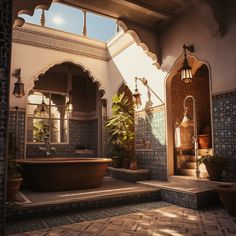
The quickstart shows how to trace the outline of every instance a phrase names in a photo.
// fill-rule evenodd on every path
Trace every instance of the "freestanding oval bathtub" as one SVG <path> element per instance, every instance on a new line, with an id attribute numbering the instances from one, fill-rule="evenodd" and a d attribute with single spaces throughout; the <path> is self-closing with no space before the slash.
<path id="1" fill-rule="evenodd" d="M 22 166 L 22 173 L 23 179 L 27 186 L 31 189 L 39 191 L 60 191 L 99 187 L 101 185 L 107 166 L 112 160 L 107 158 L 29 158 L 17 160 Z"/>

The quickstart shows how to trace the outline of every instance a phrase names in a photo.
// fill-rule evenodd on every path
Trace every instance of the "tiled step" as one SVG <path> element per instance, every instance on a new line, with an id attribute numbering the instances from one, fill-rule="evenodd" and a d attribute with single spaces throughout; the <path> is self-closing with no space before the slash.
<path id="1" fill-rule="evenodd" d="M 194 169 L 181 168 L 177 170 L 177 172 L 179 175 L 190 176 L 195 176 L 195 169 Z"/>
<path id="2" fill-rule="evenodd" d="M 217 194 L 214 188 L 210 186 L 204 186 L 195 185 L 195 184 L 191 182 L 191 185 L 183 184 L 184 183 L 180 181 L 178 182 L 166 182 L 153 180 L 150 180 L 146 181 L 139 181 L 138 183 L 158 188 L 161 192 L 161 200 L 174 204 L 193 209 L 201 209 L 207 206 L 214 205 L 214 204 L 219 202 L 219 199 Z"/>
<path id="3" fill-rule="evenodd" d="M 8 205 L 7 210 L 7 217 L 8 221 L 13 220 L 24 219 L 54 215 L 69 212 L 77 211 L 81 211 L 112 206 L 120 205 L 124 205 L 132 203 L 149 202 L 154 201 L 158 201 L 160 198 L 160 190 L 149 186 L 145 186 L 136 184 L 136 186 L 115 191 L 111 191 L 105 194 L 100 191 L 95 194 L 86 194 L 81 197 L 73 197 L 67 200 L 51 200 L 40 202 L 31 203 L 19 204 Z"/>

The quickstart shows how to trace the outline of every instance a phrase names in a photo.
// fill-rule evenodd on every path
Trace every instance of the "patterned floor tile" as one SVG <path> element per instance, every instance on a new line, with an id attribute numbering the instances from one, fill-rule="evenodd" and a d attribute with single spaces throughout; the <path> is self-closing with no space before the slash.
<path id="1" fill-rule="evenodd" d="M 61 235 L 66 236 L 142 236 L 216 236 L 236 236 L 236 217 L 229 216 L 227 212 L 221 208 L 217 209 L 210 209 L 202 211 L 197 211 L 176 206 L 168 206 L 163 208 L 148 210 L 141 212 L 98 220 L 90 221 L 52 228 L 47 231 L 38 231 L 13 235 L 16 236 L 24 236 L 29 235 L 34 236 L 57 236 Z"/>

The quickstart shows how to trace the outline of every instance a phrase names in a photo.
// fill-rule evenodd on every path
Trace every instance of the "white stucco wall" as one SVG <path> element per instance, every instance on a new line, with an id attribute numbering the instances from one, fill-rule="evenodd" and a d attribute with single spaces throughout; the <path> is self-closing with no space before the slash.
<path id="1" fill-rule="evenodd" d="M 162 53 L 162 58 L 163 62 L 161 67 L 164 71 L 169 72 L 175 61 L 181 56 L 183 52 L 182 48 L 183 44 L 193 44 L 195 48 L 194 56 L 201 60 L 206 62 L 210 66 L 212 85 L 212 93 L 215 94 L 235 90 L 236 88 L 236 69 L 235 65 L 236 57 L 236 15 L 228 15 L 226 33 L 223 37 L 218 38 L 211 36 L 212 30 L 206 23 L 206 19 L 203 19 L 203 15 L 193 9 L 176 21 L 168 28 L 163 32 L 161 41 Z M 234 2 L 234 10 L 236 6 L 236 2 Z"/>
<path id="2" fill-rule="evenodd" d="M 102 89 L 106 91 L 109 86 L 108 74 L 107 65 L 107 61 L 100 60 L 95 58 L 91 58 L 70 53 L 63 52 L 24 44 L 13 43 L 12 48 L 12 56 L 11 73 L 13 73 L 17 68 L 21 68 L 21 75 L 22 81 L 25 85 L 25 91 L 26 95 L 33 87 L 35 81 L 40 73 L 45 72 L 53 65 L 58 64 L 65 62 L 71 62 L 82 66 L 89 71 L 96 81 L 100 83 Z M 10 96 L 10 107 L 17 106 L 21 108 L 25 108 L 27 95 L 20 99 Z M 10 94 L 12 94 L 15 81 L 17 80 L 12 75 L 11 79 Z M 106 98 L 106 93 L 104 97 Z"/>
<path id="3" fill-rule="evenodd" d="M 138 81 L 138 88 L 142 96 L 142 105 L 141 109 L 161 104 L 155 93 L 164 101 L 164 81 L 166 73 L 159 69 L 154 65 L 152 60 L 136 42 L 132 35 L 128 33 L 118 35 L 107 46 L 107 58 L 100 59 L 95 57 L 96 50 L 103 50 L 104 45 L 96 45 L 92 48 L 92 42 L 88 41 L 86 47 L 90 47 L 89 44 L 91 44 L 90 51 L 91 55 L 85 56 L 74 53 L 56 50 L 51 48 L 47 48 L 47 39 L 43 33 L 50 35 L 49 40 L 53 40 L 60 45 L 64 44 L 56 38 L 52 38 L 52 33 L 59 37 L 63 36 L 68 38 L 68 34 L 63 34 L 63 32 L 57 32 L 47 28 L 43 32 L 43 28 L 30 25 L 26 25 L 25 30 L 16 30 L 15 37 L 12 47 L 12 52 L 11 75 L 17 68 L 21 68 L 21 75 L 22 81 L 25 85 L 25 90 L 26 96 L 20 99 L 13 96 L 10 97 L 10 107 L 17 106 L 21 108 L 25 108 L 27 100 L 27 94 L 33 87 L 35 81 L 40 73 L 46 72 L 51 66 L 65 62 L 71 62 L 79 65 L 90 72 L 95 81 L 98 81 L 105 92 L 104 97 L 107 101 L 109 116 L 111 113 L 111 101 L 112 97 L 117 91 L 123 81 L 127 84 L 131 91 L 134 91 L 135 85 L 135 77 L 144 78 L 148 80 L 148 85 L 153 91 L 149 91 L 149 101 L 148 96 L 148 88 Z M 42 37 L 42 44 L 37 46 L 31 43 L 33 39 L 38 40 L 38 37 Z M 81 50 L 86 40 L 72 35 L 73 40 L 81 41 Z M 14 85 L 16 78 L 12 76 L 11 79 L 10 93 L 12 94 Z M 22 43 L 20 40 L 21 36 L 23 39 Z M 27 39 L 29 36 L 31 39 Z M 52 47 L 52 44 L 48 44 Z"/>
<path id="4" fill-rule="evenodd" d="M 164 100 L 164 81 L 166 73 L 157 68 L 153 63 L 152 59 L 146 55 L 141 47 L 134 42 L 133 44 L 119 54 L 114 57 L 109 63 L 109 71 L 110 77 L 117 80 L 119 86 L 122 82 L 122 78 L 133 93 L 135 86 L 135 77 L 144 78 L 148 80 L 148 85 L 154 92 L 150 91 L 150 99 L 153 106 L 160 105 L 161 103 L 155 94 L 156 94 L 160 97 L 163 102 Z M 147 104 L 148 100 L 148 87 L 144 86 L 141 81 L 137 82 L 139 92 L 141 93 L 142 105 L 141 109 L 145 108 L 150 107 L 151 104 Z M 116 81 L 110 89 L 113 94 L 117 91 L 118 87 Z"/>

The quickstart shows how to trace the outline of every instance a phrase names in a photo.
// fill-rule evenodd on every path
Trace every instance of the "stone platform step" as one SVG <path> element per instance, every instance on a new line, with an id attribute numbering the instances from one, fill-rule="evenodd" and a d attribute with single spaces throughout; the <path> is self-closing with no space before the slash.
<path id="1" fill-rule="evenodd" d="M 82 211 L 91 209 L 102 208 L 111 206 L 126 205 L 133 203 L 148 202 L 160 200 L 160 190 L 152 187 L 139 184 L 128 183 L 117 180 L 109 180 L 112 178 L 107 178 L 110 182 L 106 186 L 95 189 L 81 190 L 68 192 L 44 193 L 30 191 L 30 193 L 26 191 L 22 190 L 21 195 L 23 195 L 24 201 L 22 202 L 9 203 L 7 207 L 7 217 L 8 221 L 22 219 L 26 219 L 60 214 L 62 213 Z"/>
<path id="2" fill-rule="evenodd" d="M 138 181 L 146 180 L 150 179 L 150 170 L 148 169 L 141 169 L 133 170 L 122 168 L 107 167 L 108 171 L 112 177 L 118 179 L 134 183 Z"/>
<path id="3" fill-rule="evenodd" d="M 195 169 L 191 169 L 181 168 L 176 170 L 177 174 L 185 176 L 195 176 Z"/>
<path id="4" fill-rule="evenodd" d="M 215 189 L 216 186 L 220 184 L 225 184 L 226 182 L 218 181 L 212 181 L 207 178 L 199 178 L 187 176 L 183 176 L 173 175 L 174 176 L 169 176 L 169 182 L 173 182 L 180 185 L 189 186 L 193 186 L 197 188 L 202 188 L 203 186 L 207 188 L 210 188 Z M 233 183 L 228 182 L 226 183 L 231 184 Z"/>
<path id="5" fill-rule="evenodd" d="M 220 202 L 217 194 L 213 186 L 207 185 L 206 186 L 202 185 L 201 186 L 194 183 L 195 182 L 184 183 L 179 180 L 178 182 L 174 182 L 173 180 L 169 182 L 152 180 L 148 180 L 146 181 L 139 181 L 138 183 L 148 186 L 155 187 L 155 188 L 160 189 L 161 192 L 160 197 L 161 195 L 161 200 L 164 201 L 181 206 L 193 209 L 202 209 L 207 206 L 213 205 Z"/>

